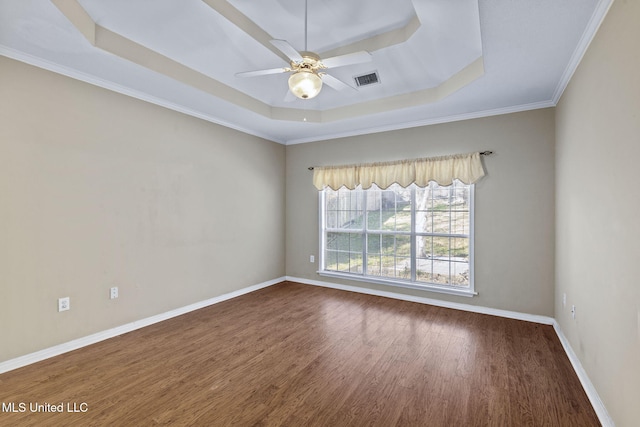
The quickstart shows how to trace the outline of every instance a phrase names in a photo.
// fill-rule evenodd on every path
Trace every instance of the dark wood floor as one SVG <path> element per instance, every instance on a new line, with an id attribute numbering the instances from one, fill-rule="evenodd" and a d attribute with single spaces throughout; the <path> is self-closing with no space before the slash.
<path id="1" fill-rule="evenodd" d="M 60 356 L 0 375 L 0 403 L 25 403 L 26 413 L 0 412 L 0 426 L 92 425 L 129 426 L 159 425 L 246 426 L 258 425 L 313 426 L 599 426 L 598 420 L 551 326 L 543 325 L 305 285 L 285 282 Z M 58 405 L 87 412 L 31 412 L 29 406 L 36 403 Z"/>

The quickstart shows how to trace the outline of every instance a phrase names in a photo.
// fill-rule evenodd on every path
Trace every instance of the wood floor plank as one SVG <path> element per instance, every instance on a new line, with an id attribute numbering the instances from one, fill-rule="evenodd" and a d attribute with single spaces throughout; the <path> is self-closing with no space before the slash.
<path id="1" fill-rule="evenodd" d="M 0 412 L 0 426 L 116 425 L 299 426 L 595 426 L 600 425 L 552 327 L 525 322 L 295 283 L 285 282 L 13 371 L 0 375 L 0 403 L 87 404 L 87 412 Z"/>

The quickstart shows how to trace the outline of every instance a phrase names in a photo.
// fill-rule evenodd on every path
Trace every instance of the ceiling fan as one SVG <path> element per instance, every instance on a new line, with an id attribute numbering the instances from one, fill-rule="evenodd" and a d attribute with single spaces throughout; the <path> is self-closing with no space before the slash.
<path id="1" fill-rule="evenodd" d="M 288 82 L 290 93 L 301 99 L 311 99 L 319 94 L 324 83 L 336 90 L 355 89 L 342 81 L 323 71 L 328 69 L 368 62 L 372 60 L 371 54 L 366 51 L 361 51 L 322 59 L 315 53 L 307 50 L 308 0 L 305 0 L 305 50 L 299 52 L 284 40 L 270 40 L 272 44 L 289 58 L 291 66 L 278 68 L 236 73 L 236 77 L 251 77 L 281 73 L 291 73 Z"/>

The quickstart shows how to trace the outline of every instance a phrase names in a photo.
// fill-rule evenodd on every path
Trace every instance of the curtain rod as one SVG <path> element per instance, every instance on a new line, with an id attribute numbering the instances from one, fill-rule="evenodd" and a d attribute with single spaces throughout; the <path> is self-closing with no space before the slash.
<path id="1" fill-rule="evenodd" d="M 494 153 L 492 152 L 494 151 L 490 151 L 486 150 L 488 151 L 483 151 L 479 153 L 480 155 L 484 156 L 488 156 Z M 311 171 L 315 168 L 312 166 L 307 168 Z"/>

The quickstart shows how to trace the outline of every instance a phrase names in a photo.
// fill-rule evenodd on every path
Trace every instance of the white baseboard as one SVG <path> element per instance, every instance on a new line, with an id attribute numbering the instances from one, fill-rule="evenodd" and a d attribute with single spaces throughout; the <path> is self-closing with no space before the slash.
<path id="1" fill-rule="evenodd" d="M 615 425 L 587 374 L 555 319 L 550 317 L 490 308 L 467 304 L 450 302 L 386 291 L 380 291 L 371 289 L 287 276 L 285 280 L 306 284 L 384 297 L 420 303 L 478 313 L 491 315 L 543 324 L 552 325 L 589 399 L 603 427 L 615 427 Z"/>
<path id="2" fill-rule="evenodd" d="M 0 363 L 0 374 L 44 360 L 77 349 L 129 332 L 190 312 L 258 290 L 285 281 L 284 277 L 275 279 L 258 284 L 202 301 L 133 322 L 77 339 Z"/>
<path id="3" fill-rule="evenodd" d="M 467 304 L 457 303 L 378 290 L 287 276 L 278 278 L 176 309 L 81 338 L 32 353 L 0 363 L 0 374 L 22 367 L 71 351 L 129 332 L 190 312 L 258 290 L 284 281 L 288 281 L 317 286 L 420 303 L 442 307 L 538 323 L 552 325 L 603 427 L 616 427 L 577 356 L 574 352 L 556 320 L 550 317 L 517 312 Z"/>
<path id="4" fill-rule="evenodd" d="M 607 410 L 590 380 L 579 359 L 573 350 L 570 344 L 556 320 L 554 320 L 553 325 L 555 331 L 584 389 L 603 427 L 615 427 L 615 425 Z"/>
<path id="5" fill-rule="evenodd" d="M 287 276 L 286 280 L 300 283 L 360 293 L 419 303 L 477 313 L 533 322 L 543 324 L 552 325 L 555 320 L 551 317 L 517 312 L 467 304 L 452 302 L 409 295 L 387 291 L 382 291 L 365 288 L 307 279 Z"/>

